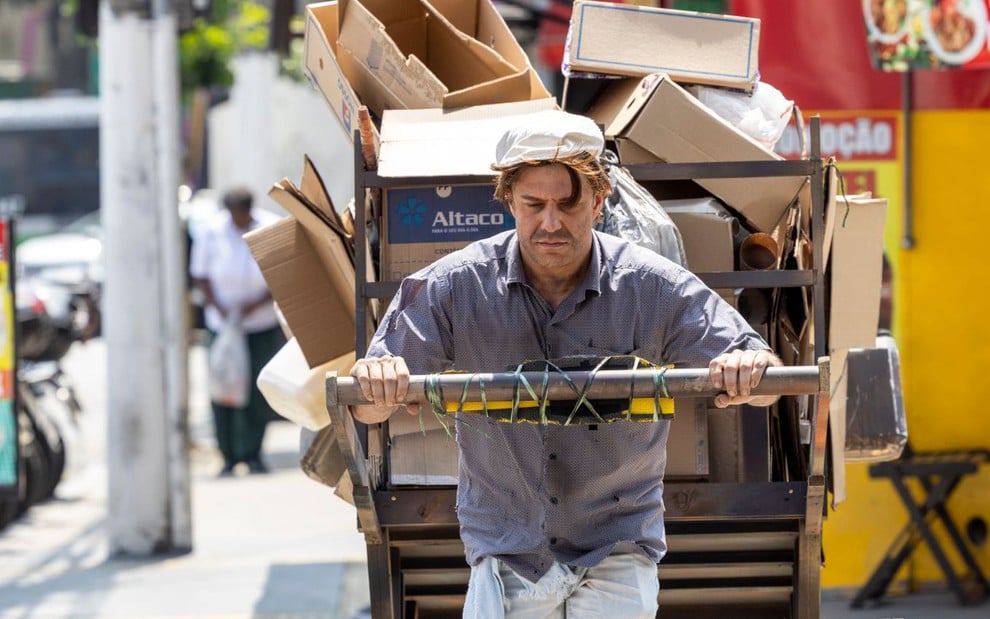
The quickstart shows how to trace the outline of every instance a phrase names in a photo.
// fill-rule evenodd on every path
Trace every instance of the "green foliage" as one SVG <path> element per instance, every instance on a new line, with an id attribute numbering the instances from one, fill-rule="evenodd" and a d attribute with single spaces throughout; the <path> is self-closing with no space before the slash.
<path id="1" fill-rule="evenodd" d="M 236 53 L 254 50 L 267 50 L 269 43 L 269 27 L 271 16 L 267 7 L 249 0 L 213 0 L 211 14 L 207 17 L 195 19 L 192 28 L 179 38 L 179 60 L 182 95 L 184 99 L 197 88 L 230 87 L 234 81 L 230 65 L 231 60 Z"/>
<path id="2" fill-rule="evenodd" d="M 305 44 L 303 36 L 305 25 L 305 19 L 301 16 L 295 15 L 290 18 L 289 27 L 294 36 L 290 41 L 289 46 L 289 53 L 281 60 L 280 69 L 281 74 L 297 82 L 305 82 L 307 78 L 305 72 L 304 60 Z"/>
<path id="3" fill-rule="evenodd" d="M 271 16 L 269 9 L 261 3 L 250 0 L 211 0 L 209 16 L 195 18 L 190 30 L 181 34 L 178 44 L 180 79 L 183 101 L 197 88 L 230 88 L 234 78 L 231 68 L 231 60 L 236 54 L 251 51 L 263 51 L 269 48 Z M 79 0 L 58 0 L 59 15 L 71 18 L 79 9 Z M 77 34 L 81 46 L 95 45 L 97 41 Z"/>
<path id="4" fill-rule="evenodd" d="M 191 30 L 183 34 L 179 41 L 179 61 L 181 88 L 184 97 L 197 88 L 214 86 L 229 87 L 233 82 L 233 75 L 230 69 L 230 61 L 236 50 L 234 39 L 229 32 L 217 25 L 212 25 L 202 20 L 196 20 Z"/>

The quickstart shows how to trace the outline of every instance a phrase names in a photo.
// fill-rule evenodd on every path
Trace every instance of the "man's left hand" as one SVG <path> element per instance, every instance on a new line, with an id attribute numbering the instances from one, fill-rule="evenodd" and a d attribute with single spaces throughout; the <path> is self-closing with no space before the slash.
<path id="1" fill-rule="evenodd" d="M 757 406 L 768 406 L 777 400 L 778 396 L 773 395 L 763 396 L 752 396 L 752 389 L 759 385 L 767 367 L 776 367 L 782 365 L 780 359 L 769 350 L 738 350 L 720 355 L 711 361 L 709 367 L 711 381 L 715 387 L 724 391 L 715 396 L 715 405 L 720 408 L 745 404 Z"/>

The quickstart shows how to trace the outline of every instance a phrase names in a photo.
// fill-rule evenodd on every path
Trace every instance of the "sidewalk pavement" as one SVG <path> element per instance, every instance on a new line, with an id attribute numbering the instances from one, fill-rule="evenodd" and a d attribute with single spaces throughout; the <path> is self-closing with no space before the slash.
<path id="1" fill-rule="evenodd" d="M 334 496 L 331 490 L 307 478 L 298 468 L 298 428 L 287 421 L 270 423 L 262 452 L 272 471 L 268 474 L 217 478 L 222 463 L 215 449 L 207 404 L 190 406 L 193 449 L 191 456 L 193 543 L 192 553 L 143 559 L 110 558 L 106 538 L 107 473 L 105 451 L 106 424 L 102 342 L 94 341 L 69 352 L 64 368 L 74 380 L 84 411 L 81 421 L 83 456 L 76 455 L 53 500 L 31 507 L 22 518 L 0 532 L 0 619 L 69 618 L 266 618 L 333 619 L 362 616 L 369 603 L 365 543 L 356 529 L 355 509 Z M 205 367 L 205 353 L 195 348 L 190 355 L 190 369 Z M 192 393 L 202 392 L 202 385 L 193 384 Z"/>
<path id="2" fill-rule="evenodd" d="M 190 414 L 194 447 L 192 457 L 193 552 L 138 560 L 108 557 L 106 538 L 105 381 L 102 342 L 95 341 L 71 351 L 64 366 L 75 380 L 83 406 L 83 457 L 73 462 L 54 499 L 31 508 L 23 518 L 0 533 L 0 619 L 72 618 L 185 619 L 277 618 L 282 619 L 370 619 L 364 538 L 356 532 L 355 509 L 333 496 L 330 490 L 306 478 L 297 465 L 298 428 L 285 421 L 270 424 L 263 451 L 272 473 L 220 479 L 216 476 L 221 464 L 212 441 L 212 427 L 206 403 L 192 404 Z M 990 616 L 990 605 L 961 608 L 948 593 L 888 597 L 884 606 L 852 611 L 843 592 L 824 591 L 820 619 L 958 619 Z M 194 348 L 190 357 L 193 393 L 202 393 L 205 362 L 203 349 Z"/>

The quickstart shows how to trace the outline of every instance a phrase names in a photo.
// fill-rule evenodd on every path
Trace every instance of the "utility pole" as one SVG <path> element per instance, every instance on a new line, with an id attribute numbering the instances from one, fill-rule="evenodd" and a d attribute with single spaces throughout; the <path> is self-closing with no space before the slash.
<path id="1" fill-rule="evenodd" d="M 104 338 L 107 344 L 108 420 L 108 497 L 110 553 L 137 556 L 188 551 L 192 549 L 187 410 L 187 349 L 184 306 L 184 240 L 178 220 L 177 201 L 179 158 L 177 36 L 173 0 L 101 0 L 99 28 L 101 120 L 101 201 L 107 280 L 104 295 Z"/>

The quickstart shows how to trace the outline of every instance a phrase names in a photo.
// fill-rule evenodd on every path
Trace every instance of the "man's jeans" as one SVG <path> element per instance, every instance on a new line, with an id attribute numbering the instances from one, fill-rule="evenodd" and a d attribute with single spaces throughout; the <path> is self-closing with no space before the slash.
<path id="1" fill-rule="evenodd" d="M 494 557 L 487 557 L 472 568 L 463 618 L 471 619 L 655 619 L 658 607 L 657 600 L 659 588 L 656 564 L 644 555 L 633 553 L 612 555 L 593 568 L 571 567 L 555 562 L 547 573 L 535 584 L 521 577 Z"/>

